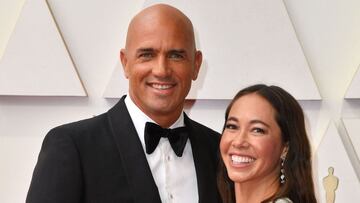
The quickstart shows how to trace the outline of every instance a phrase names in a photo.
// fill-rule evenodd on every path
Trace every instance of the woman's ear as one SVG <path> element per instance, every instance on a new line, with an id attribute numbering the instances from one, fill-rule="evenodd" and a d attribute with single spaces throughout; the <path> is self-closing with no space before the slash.
<path id="1" fill-rule="evenodd" d="M 282 151 L 281 156 L 280 158 L 284 160 L 285 160 L 289 149 L 289 144 L 287 143 L 286 142 Z"/>

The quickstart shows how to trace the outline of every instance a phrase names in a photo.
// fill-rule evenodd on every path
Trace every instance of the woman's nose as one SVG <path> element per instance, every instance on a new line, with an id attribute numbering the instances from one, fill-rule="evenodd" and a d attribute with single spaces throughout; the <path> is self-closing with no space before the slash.
<path id="1" fill-rule="evenodd" d="M 232 142 L 232 146 L 236 148 L 246 148 L 250 146 L 250 145 L 248 141 L 248 135 L 244 132 L 239 132 L 235 137 Z"/>

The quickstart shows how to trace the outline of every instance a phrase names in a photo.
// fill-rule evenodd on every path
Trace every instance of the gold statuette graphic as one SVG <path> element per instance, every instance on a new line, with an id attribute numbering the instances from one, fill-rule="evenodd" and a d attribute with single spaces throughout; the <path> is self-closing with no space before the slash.
<path id="1" fill-rule="evenodd" d="M 326 194 L 326 203 L 334 203 L 335 201 L 335 192 L 338 186 L 339 180 L 336 176 L 333 175 L 334 171 L 334 169 L 333 167 L 329 167 L 328 170 L 328 174 L 327 176 L 323 178 L 323 184 Z"/>

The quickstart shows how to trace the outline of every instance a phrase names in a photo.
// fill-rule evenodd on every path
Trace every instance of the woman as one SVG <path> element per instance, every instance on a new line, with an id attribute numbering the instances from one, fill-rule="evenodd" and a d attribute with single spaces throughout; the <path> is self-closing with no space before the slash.
<path id="1" fill-rule="evenodd" d="M 306 133 L 304 121 L 304 116 L 301 108 L 297 101 L 288 93 L 279 87 L 275 86 L 268 86 L 260 84 L 248 87 L 242 90 L 237 94 L 229 105 L 226 111 L 224 128 L 220 144 L 220 152 L 222 159 L 219 169 L 218 182 L 219 189 L 224 203 L 255 203 L 262 202 L 266 203 L 271 202 L 281 203 L 285 202 L 304 203 L 316 203 L 312 177 L 310 145 Z"/>

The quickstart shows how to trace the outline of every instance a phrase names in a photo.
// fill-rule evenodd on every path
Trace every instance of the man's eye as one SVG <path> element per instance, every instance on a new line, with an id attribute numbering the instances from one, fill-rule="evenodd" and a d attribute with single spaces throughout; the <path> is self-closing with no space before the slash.
<path id="1" fill-rule="evenodd" d="M 177 53 L 170 53 L 169 56 L 169 58 L 176 59 L 182 59 L 185 57 L 181 54 Z"/>
<path id="2" fill-rule="evenodd" d="M 138 56 L 141 58 L 152 58 L 153 56 L 153 54 L 151 53 L 142 53 Z"/>

